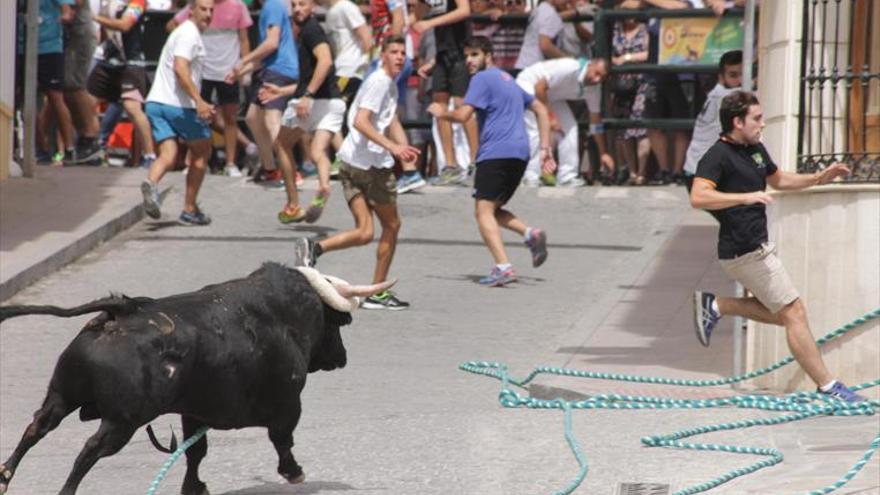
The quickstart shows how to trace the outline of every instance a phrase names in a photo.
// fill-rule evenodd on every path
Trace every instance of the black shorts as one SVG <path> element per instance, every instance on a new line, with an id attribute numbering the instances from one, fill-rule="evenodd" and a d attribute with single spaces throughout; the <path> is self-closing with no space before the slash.
<path id="1" fill-rule="evenodd" d="M 452 96 L 457 97 L 464 97 L 466 93 L 469 82 L 470 76 L 467 70 L 466 62 L 462 55 L 447 51 L 438 53 L 436 57 L 436 63 L 432 75 L 432 88 L 434 92 L 439 92 L 448 93 Z"/>
<path id="2" fill-rule="evenodd" d="M 520 183 L 524 174 L 527 164 L 526 160 L 511 159 L 495 159 L 482 161 L 477 163 L 474 179 L 474 191 L 472 196 L 476 199 L 483 199 L 497 202 L 502 205 L 507 203 L 512 198 Z"/>
<path id="3" fill-rule="evenodd" d="M 201 89 L 201 97 L 207 102 L 219 105 L 235 104 L 238 105 L 239 101 L 240 89 L 238 83 L 228 84 L 223 81 L 216 81 L 203 79 Z"/>
<path id="4" fill-rule="evenodd" d="M 269 109 L 278 110 L 282 112 L 286 109 L 290 97 L 283 97 L 272 100 L 265 104 L 260 102 L 258 97 L 259 89 L 263 83 L 270 83 L 279 86 L 286 86 L 297 83 L 298 79 L 294 79 L 265 68 L 258 71 L 253 78 L 252 87 L 257 89 L 253 93 L 251 102 L 265 109 Z"/>
<path id="5" fill-rule="evenodd" d="M 113 66 L 98 62 L 89 75 L 86 85 L 88 92 L 97 98 L 110 102 L 117 102 L 124 98 L 144 102 L 147 95 L 147 76 L 143 67 L 135 66 Z"/>
<path id="6" fill-rule="evenodd" d="M 37 75 L 39 91 L 62 91 L 64 88 L 64 57 L 63 53 L 38 54 L 38 70 Z"/>
<path id="7" fill-rule="evenodd" d="M 688 101 L 681 86 L 681 82 L 675 74 L 658 74 L 656 80 L 646 86 L 644 117 L 653 119 L 668 118 L 688 118 L 692 117 Z"/>

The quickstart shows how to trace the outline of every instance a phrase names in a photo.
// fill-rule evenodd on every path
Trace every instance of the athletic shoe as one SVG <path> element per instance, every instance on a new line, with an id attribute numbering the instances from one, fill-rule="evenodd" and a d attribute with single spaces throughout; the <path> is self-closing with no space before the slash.
<path id="1" fill-rule="evenodd" d="M 499 287 L 510 283 L 516 281 L 516 275 L 514 269 L 511 267 L 502 271 L 495 265 L 489 275 L 480 279 L 478 283 L 491 287 Z"/>
<path id="2" fill-rule="evenodd" d="M 436 178 L 433 182 L 433 185 L 443 186 L 458 185 L 465 185 L 467 181 L 467 175 L 466 171 L 463 171 L 457 167 L 445 167 Z"/>
<path id="3" fill-rule="evenodd" d="M 420 173 L 417 171 L 411 175 L 404 174 L 397 180 L 397 194 L 403 194 L 416 189 L 426 186 L 426 182 Z"/>
<path id="4" fill-rule="evenodd" d="M 78 164 L 99 165 L 101 164 L 101 149 L 96 140 L 90 142 L 80 141 L 74 151 L 74 163 Z"/>
<path id="5" fill-rule="evenodd" d="M 295 266 L 315 267 L 317 258 L 315 254 L 315 246 L 316 242 L 308 238 L 299 238 L 295 240 L 294 248 L 296 259 L 294 265 Z"/>
<path id="6" fill-rule="evenodd" d="M 303 209 L 298 206 L 291 208 L 289 206 L 285 206 L 277 215 L 279 222 L 283 224 L 297 223 L 301 222 L 306 219 L 307 215 L 303 210 Z"/>
<path id="7" fill-rule="evenodd" d="M 301 175 L 304 177 L 310 177 L 315 176 L 319 173 L 317 167 L 312 161 L 306 161 L 301 164 L 300 169 Z"/>
<path id="8" fill-rule="evenodd" d="M 150 169 L 153 162 L 155 161 L 156 157 L 150 157 L 142 156 L 139 163 L 140 168 L 145 169 L 143 170 L 148 170 Z M 187 168 L 183 171 L 186 172 Z"/>
<path id="9" fill-rule="evenodd" d="M 556 186 L 557 182 L 556 178 L 553 174 L 543 173 L 540 177 L 541 182 L 545 185 L 548 186 Z"/>
<path id="10" fill-rule="evenodd" d="M 531 232 L 531 236 L 524 242 L 531 252 L 533 267 L 539 267 L 545 262 L 548 255 L 547 251 L 546 242 L 547 239 L 546 234 L 542 229 L 534 228 Z"/>
<path id="11" fill-rule="evenodd" d="M 284 180 L 281 171 L 277 169 L 270 171 L 261 168 L 254 176 L 253 182 L 267 188 L 273 189 L 284 188 Z"/>
<path id="12" fill-rule="evenodd" d="M 708 347 L 710 344 L 710 337 L 717 323 L 721 318 L 720 314 L 712 309 L 712 304 L 716 299 L 713 294 L 705 292 L 695 291 L 693 304 L 694 308 L 694 317 L 695 329 L 698 339 L 703 346 Z"/>
<path id="13" fill-rule="evenodd" d="M 817 392 L 827 397 L 851 403 L 857 403 L 865 401 L 866 398 L 854 392 L 842 383 L 838 381 L 835 381 L 831 389 L 827 392 L 817 389 Z"/>
<path id="14" fill-rule="evenodd" d="M 200 226 L 205 226 L 211 224 L 211 219 L 208 215 L 204 214 L 201 210 L 198 209 L 194 212 L 182 211 L 179 217 L 179 220 L 184 223 L 189 225 Z"/>
<path id="15" fill-rule="evenodd" d="M 586 181 L 580 177 L 575 177 L 562 181 L 557 184 L 560 187 L 582 187 L 586 185 Z"/>
<path id="16" fill-rule="evenodd" d="M 408 309 L 411 305 L 407 302 L 405 302 L 398 299 L 395 294 L 388 290 L 369 297 L 361 303 L 361 307 L 365 309 L 380 309 L 396 311 Z"/>
<path id="17" fill-rule="evenodd" d="M 310 205 L 305 214 L 305 221 L 308 223 L 313 223 L 317 221 L 320 217 L 322 213 L 326 203 L 326 198 L 319 194 L 314 197 Z"/>
<path id="18" fill-rule="evenodd" d="M 223 175 L 233 178 L 239 178 L 243 177 L 243 174 L 239 168 L 234 164 L 229 163 L 225 166 L 223 171 Z"/>
<path id="19" fill-rule="evenodd" d="M 330 169 L 330 177 L 332 178 L 336 178 L 338 177 L 340 168 L 342 163 L 340 159 L 336 158 L 331 164 Z"/>
<path id="20" fill-rule="evenodd" d="M 35 154 L 35 159 L 38 164 L 48 164 L 52 163 L 54 158 L 52 154 L 42 150 L 37 150 Z"/>
<path id="21" fill-rule="evenodd" d="M 157 219 L 161 218 L 161 199 L 156 185 L 146 179 L 141 185 L 141 190 L 143 199 L 142 204 L 145 212 L 150 218 Z"/>
<path id="22" fill-rule="evenodd" d="M 523 178 L 521 185 L 525 187 L 540 187 L 542 184 L 541 180 L 538 178 Z"/>

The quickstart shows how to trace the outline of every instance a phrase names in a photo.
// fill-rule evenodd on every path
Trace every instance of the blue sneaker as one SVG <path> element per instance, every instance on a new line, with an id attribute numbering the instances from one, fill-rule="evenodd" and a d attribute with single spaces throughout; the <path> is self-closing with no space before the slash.
<path id="1" fill-rule="evenodd" d="M 827 392 L 817 389 L 818 393 L 830 398 L 850 403 L 857 403 L 865 401 L 866 398 L 854 392 L 842 383 L 838 381 L 835 381 L 831 389 Z"/>
<path id="2" fill-rule="evenodd" d="M 188 212 L 184 210 L 180 213 L 179 220 L 186 224 L 198 226 L 205 226 L 211 224 L 211 219 L 208 215 L 204 214 L 201 210 L 198 209 L 194 212 Z"/>
<path id="3" fill-rule="evenodd" d="M 479 280 L 479 284 L 491 287 L 499 287 L 516 281 L 516 274 L 512 267 L 502 271 L 495 265 L 488 276 L 484 277 Z"/>
<path id="4" fill-rule="evenodd" d="M 425 186 L 428 184 L 417 170 L 415 173 L 408 175 L 404 174 L 397 180 L 397 193 L 402 194 Z"/>
<path id="5" fill-rule="evenodd" d="M 141 185 L 141 190 L 143 199 L 142 204 L 145 212 L 150 218 L 157 219 L 161 218 L 161 200 L 157 186 L 148 180 L 144 180 Z"/>
<path id="6" fill-rule="evenodd" d="M 704 347 L 709 347 L 711 334 L 717 323 L 722 318 L 720 314 L 712 309 L 712 304 L 715 300 L 715 296 L 711 293 L 695 291 L 694 298 L 695 331 L 700 342 Z"/>
<path id="7" fill-rule="evenodd" d="M 546 246 L 547 240 L 546 232 L 538 228 L 532 228 L 531 235 L 525 242 L 531 253 L 532 259 L 533 267 L 539 267 L 545 262 L 548 255 Z"/>

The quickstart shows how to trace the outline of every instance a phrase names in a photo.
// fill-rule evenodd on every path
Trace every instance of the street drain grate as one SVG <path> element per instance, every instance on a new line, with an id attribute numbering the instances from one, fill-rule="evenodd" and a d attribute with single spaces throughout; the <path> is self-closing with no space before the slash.
<path id="1" fill-rule="evenodd" d="M 669 495 L 670 487 L 668 484 L 649 483 L 638 483 L 629 482 L 625 483 L 620 483 L 616 495 Z"/>

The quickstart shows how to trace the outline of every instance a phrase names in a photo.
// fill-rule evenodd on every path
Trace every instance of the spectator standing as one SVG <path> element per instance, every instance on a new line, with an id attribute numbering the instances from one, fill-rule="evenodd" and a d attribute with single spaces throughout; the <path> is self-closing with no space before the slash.
<path id="1" fill-rule="evenodd" d="M 150 124 L 143 110 L 143 105 L 147 92 L 146 62 L 143 50 L 142 24 L 145 8 L 145 0 L 110 0 L 94 18 L 95 22 L 101 25 L 103 42 L 101 50 L 102 57 L 91 71 L 87 83 L 87 90 L 94 96 L 100 100 L 108 102 L 120 102 L 137 129 L 142 141 L 143 155 L 140 161 L 142 167 L 147 168 L 156 158 Z"/>
<path id="2" fill-rule="evenodd" d="M 207 52 L 201 36 L 211 22 L 214 0 L 188 0 L 191 11 L 189 19 L 180 24 L 167 39 L 159 59 L 155 79 L 147 99 L 146 111 L 151 123 L 154 136 L 159 146 L 160 154 L 150 167 L 148 178 L 141 186 L 144 210 L 152 218 L 156 219 L 161 217 L 158 183 L 177 160 L 178 137 L 186 142 L 190 153 L 190 162 L 187 175 L 184 207 L 179 217 L 180 222 L 192 225 L 208 225 L 211 221 L 210 217 L 202 212 L 196 202 L 197 196 L 206 171 L 211 148 L 209 123 L 215 108 L 201 97 L 201 84 L 207 58 Z"/>
<path id="3" fill-rule="evenodd" d="M 88 0 L 76 0 L 75 13 L 72 21 L 66 26 L 65 47 L 64 82 L 65 100 L 71 112 L 72 120 L 77 131 L 76 158 L 77 163 L 93 162 L 98 164 L 101 155 L 98 141 L 99 135 L 99 125 L 95 110 L 96 104 L 93 97 L 86 91 L 86 84 L 97 42 L 93 25 L 93 14 Z"/>
<path id="4" fill-rule="evenodd" d="M 210 24 L 202 35 L 204 45 L 206 50 L 205 65 L 201 90 L 202 98 L 217 105 L 220 110 L 217 117 L 221 117 L 226 161 L 224 168 L 224 175 L 241 178 L 242 174 L 236 163 L 239 128 L 238 121 L 240 90 L 238 82 L 229 83 L 225 82 L 225 76 L 232 70 L 238 62 L 250 52 L 248 29 L 253 23 L 246 6 L 239 0 L 215 0 L 214 9 Z M 187 20 L 192 12 L 192 6 L 188 5 L 175 15 L 170 25 L 171 29 Z"/>
<path id="5" fill-rule="evenodd" d="M 649 56 L 649 35 L 646 25 L 633 18 L 627 18 L 614 24 L 612 36 L 612 65 L 617 66 L 634 63 L 645 63 Z M 609 84 L 612 100 L 612 112 L 615 118 L 637 120 L 642 118 L 644 113 L 646 85 L 641 74 L 627 73 L 614 75 Z M 647 130 L 643 128 L 628 128 L 616 133 L 616 144 L 630 171 L 629 185 L 642 185 L 646 182 L 647 164 L 650 153 L 650 145 L 647 135 Z"/>
<path id="6" fill-rule="evenodd" d="M 283 87 L 299 82 L 299 63 L 290 20 L 290 0 L 267 0 L 263 3 L 258 23 L 260 43 L 256 48 L 242 58 L 233 70 L 226 76 L 225 81 L 231 84 L 260 66 L 253 79 L 254 88 L 259 88 L 264 82 Z M 277 187 L 285 181 L 295 186 L 295 177 L 283 177 L 275 163 L 275 158 L 282 161 L 287 159 L 287 155 L 280 150 L 276 139 L 280 130 L 282 113 L 286 108 L 288 99 L 284 97 L 265 102 L 259 100 L 259 91 L 255 91 L 247 112 L 246 121 L 257 145 L 262 169 L 254 176 L 254 181 Z M 282 165 L 282 170 L 292 170 L 292 164 L 288 163 Z"/>
<path id="7" fill-rule="evenodd" d="M 365 75 L 369 61 L 369 54 L 374 46 L 370 31 L 365 19 L 359 8 L 350 0 L 325 0 L 328 7 L 325 19 L 325 25 L 330 41 L 334 57 L 333 61 L 335 68 L 337 83 L 341 97 L 346 102 L 346 111 L 355 97 Z M 343 121 L 343 132 L 336 133 L 333 138 L 335 150 L 340 148 L 346 128 Z"/>
<path id="8" fill-rule="evenodd" d="M 505 24 L 501 23 L 491 39 L 493 46 L 493 62 L 495 66 L 505 70 L 515 75 L 516 70 L 515 67 L 520 50 L 524 43 L 524 39 L 526 27 L 516 24 Z M 502 14 L 525 15 L 525 0 L 503 0 L 502 4 L 497 7 L 501 9 Z"/>
<path id="9" fill-rule="evenodd" d="M 694 295 L 695 330 L 701 343 L 708 347 L 712 332 L 721 316 L 734 315 L 785 328 L 788 346 L 798 364 L 817 385 L 819 393 L 848 402 L 860 402 L 865 399 L 836 380 L 826 367 L 809 326 L 805 305 L 777 256 L 775 246 L 768 242 L 766 207 L 774 199 L 765 192 L 767 184 L 778 190 L 797 190 L 829 182 L 851 172 L 843 163 L 834 163 L 823 170 L 812 174 L 789 173 L 778 169 L 761 142 L 764 123 L 761 107 L 756 97 L 750 93 L 735 91 L 722 99 L 720 109 L 721 137 L 703 156 L 699 162 L 690 197 L 692 207 L 714 211 L 720 223 L 718 255 L 722 269 L 755 296 L 743 298 L 716 297 L 712 294 L 697 291 Z"/>
<path id="10" fill-rule="evenodd" d="M 531 252 L 533 266 L 538 267 L 547 259 L 546 234 L 540 229 L 530 227 L 504 207 L 514 194 L 524 174 L 530 153 L 528 136 L 523 122 L 525 109 L 529 109 L 536 114 L 539 127 L 541 160 L 546 171 L 552 171 L 556 167 L 550 150 L 549 123 L 547 110 L 543 104 L 521 88 L 510 75 L 492 65 L 492 45 L 485 37 L 476 37 L 467 42 L 465 50 L 468 69 L 472 76 L 463 105 L 451 112 L 442 104 L 435 102 L 427 109 L 437 118 L 462 122 L 472 118 L 475 112 L 480 123 L 480 141 L 474 183 L 475 212 L 480 233 L 496 264 L 488 276 L 479 280 L 480 284 L 492 287 L 505 285 L 516 280 L 516 274 L 504 249 L 500 226 L 522 235 Z"/>
<path id="11" fill-rule="evenodd" d="M 588 86 L 594 86 L 602 82 L 608 74 L 607 63 L 602 58 L 590 61 L 586 59 L 561 58 L 539 62 L 520 72 L 516 79 L 517 84 L 527 93 L 548 107 L 553 116 L 550 125 L 552 129 L 558 129 L 562 136 L 558 143 L 557 152 L 559 166 L 556 184 L 567 187 L 580 187 L 586 183 L 579 175 L 578 124 L 568 104 L 568 100 L 584 99 L 593 100 L 587 103 L 590 110 L 598 107 L 598 93 L 588 91 Z M 523 180 L 524 185 L 535 186 L 539 185 L 542 166 L 542 158 L 539 144 L 540 140 L 538 124 L 533 114 L 527 114 L 525 118 L 530 147 L 530 156 Z"/>
<path id="12" fill-rule="evenodd" d="M 431 71 L 433 95 L 433 102 L 448 107 L 451 99 L 453 106 L 457 108 L 461 105 L 469 82 L 469 75 L 463 54 L 465 45 L 472 35 L 468 18 L 472 12 L 468 0 L 427 0 L 431 8 L 427 14 L 429 18 L 416 22 L 412 28 L 423 35 L 426 31 L 433 30 L 436 46 L 436 53 Z M 440 173 L 440 184 L 462 184 L 467 180 L 468 164 L 456 164 L 452 127 L 450 122 L 444 120 L 437 123 L 440 142 L 446 162 L 446 167 Z M 477 145 L 477 123 L 473 121 L 462 121 L 469 145 L 471 161 L 475 161 Z"/>
<path id="13" fill-rule="evenodd" d="M 557 46 L 558 39 L 562 35 L 564 28 L 563 21 L 559 13 L 567 4 L 569 0 L 544 0 L 530 13 L 521 49 L 515 65 L 516 69 L 521 70 L 543 60 L 571 56 Z"/>
<path id="14" fill-rule="evenodd" d="M 724 53 L 719 62 L 718 82 L 709 93 L 701 111 L 696 119 L 692 138 L 687 151 L 684 169 L 687 191 L 691 191 L 694 176 L 697 170 L 697 165 L 704 154 L 717 140 L 721 132 L 721 124 L 719 118 L 719 111 L 721 103 L 724 97 L 741 87 L 743 70 L 742 51 L 735 50 Z"/>
<path id="15" fill-rule="evenodd" d="M 308 238 L 298 238 L 296 246 L 298 264 L 312 267 L 323 253 L 368 244 L 372 241 L 374 234 L 373 213 L 378 217 L 382 230 L 377 249 L 377 259 L 373 279 L 376 284 L 387 280 L 401 225 L 396 203 L 397 194 L 393 168 L 395 159 L 413 162 L 419 151 L 405 143 L 395 142 L 391 136 L 404 135 L 397 113 L 397 87 L 394 81 L 405 64 L 405 40 L 398 35 L 386 38 L 382 47 L 381 66 L 367 77 L 355 98 L 348 116 L 350 130 L 339 152 L 342 163 L 339 174 L 347 202 L 355 220 L 355 228 L 316 242 Z M 411 305 L 399 299 L 388 290 L 365 299 L 361 307 L 368 309 L 404 310 Z M 399 133 L 386 133 L 390 127 L 400 127 Z"/>
<path id="16" fill-rule="evenodd" d="M 283 87 L 266 83 L 263 101 L 280 96 L 292 96 L 282 118 L 282 128 L 278 136 L 279 148 L 288 156 L 286 160 L 281 161 L 282 167 L 290 166 L 290 170 L 283 170 L 285 178 L 293 176 L 293 148 L 304 133 L 310 134 L 309 153 L 312 161 L 317 165 L 319 178 L 318 191 L 307 212 L 303 212 L 299 205 L 295 182 L 285 180 L 288 202 L 278 215 L 279 222 L 285 224 L 304 220 L 311 224 L 319 218 L 330 195 L 330 160 L 327 153 L 333 135 L 341 131 L 345 113 L 345 103 L 341 98 L 335 75 L 332 51 L 326 34 L 312 14 L 314 7 L 313 0 L 293 0 L 293 16 L 297 34 L 298 57 L 301 79 L 300 83 Z"/>

